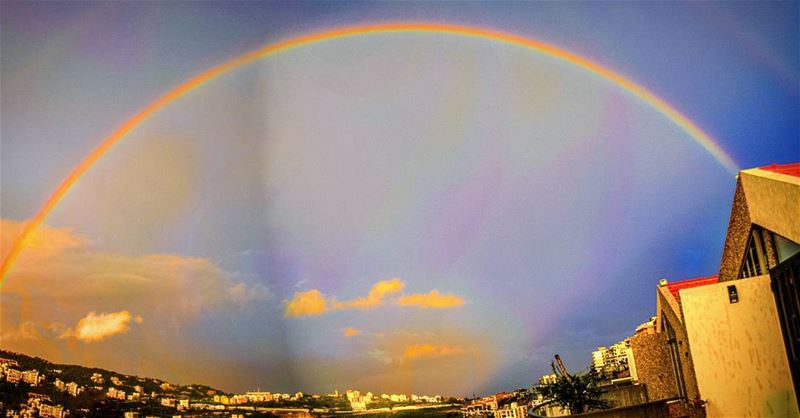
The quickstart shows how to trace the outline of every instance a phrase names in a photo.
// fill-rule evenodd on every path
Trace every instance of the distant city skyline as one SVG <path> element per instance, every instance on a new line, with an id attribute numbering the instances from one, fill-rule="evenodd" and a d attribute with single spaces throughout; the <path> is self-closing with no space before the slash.
<path id="1" fill-rule="evenodd" d="M 797 3 L 359 3 L 343 2 L 265 3 L 3 3 L 2 12 L 0 207 L 3 258 L 22 229 L 69 172 L 113 130 L 173 87 L 220 63 L 266 45 L 340 27 L 405 22 L 471 27 L 535 40 L 592 61 L 647 89 L 709 135 L 707 141 L 634 92 L 577 65 L 503 41 L 433 32 L 380 33 L 326 40 L 253 61 L 202 84 L 141 122 L 76 182 L 30 241 L 0 289 L 0 347 L 61 362 L 95 366 L 182 383 L 199 382 L 239 393 L 259 387 L 289 393 L 363 388 L 378 393 L 487 394 L 529 386 L 549 370 L 553 354 L 560 353 L 572 370 L 590 367 L 593 349 L 618 343 L 654 315 L 652 303 L 658 279 L 680 280 L 717 273 L 735 185 L 724 155 L 743 168 L 800 160 L 800 27 Z"/>

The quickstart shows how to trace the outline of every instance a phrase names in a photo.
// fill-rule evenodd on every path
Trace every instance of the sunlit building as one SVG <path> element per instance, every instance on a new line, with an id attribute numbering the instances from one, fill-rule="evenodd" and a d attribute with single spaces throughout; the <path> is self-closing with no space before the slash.
<path id="1" fill-rule="evenodd" d="M 539 386 L 542 386 L 556 383 L 558 380 L 558 376 L 555 374 L 547 374 L 542 376 L 541 376 L 538 381 Z"/>
<path id="2" fill-rule="evenodd" d="M 244 396 L 246 397 L 249 402 L 257 403 L 260 402 L 270 402 L 275 398 L 271 392 L 251 391 L 250 392 L 246 392 Z"/>
<path id="3" fill-rule="evenodd" d="M 800 163 L 748 169 L 739 173 L 719 271 L 717 275 L 676 282 L 662 281 L 657 288 L 655 333 L 637 333 L 631 340 L 641 382 L 646 385 L 649 399 L 653 400 L 677 397 L 693 401 L 691 405 L 704 404 L 704 413 L 709 417 L 754 416 L 799 416 L 796 390 L 800 376 L 800 248 Z"/>
<path id="4" fill-rule="evenodd" d="M 631 377 L 631 366 L 633 362 L 629 338 L 617 343 L 607 347 L 600 347 L 592 353 L 592 366 L 595 371 L 602 376 L 608 377 L 613 379 L 621 377 Z"/>
<path id="5" fill-rule="evenodd" d="M 79 385 L 75 382 L 70 382 L 65 385 L 65 389 L 70 396 L 77 396 L 81 393 L 83 392 L 83 387 Z"/>
<path id="6" fill-rule="evenodd" d="M 56 378 L 53 384 L 54 387 L 60 391 L 64 391 L 66 390 L 66 386 L 65 382 L 61 381 L 60 379 Z"/>
<path id="7" fill-rule="evenodd" d="M 505 406 L 494 411 L 494 418 L 524 418 L 527 416 L 528 410 L 527 406 L 523 405 L 519 405 L 517 402 L 513 402 L 510 404 Z"/>
<path id="8" fill-rule="evenodd" d="M 181 399 L 179 399 L 177 403 L 177 409 L 180 410 L 188 410 L 190 407 L 190 400 L 185 398 Z"/>
<path id="9" fill-rule="evenodd" d="M 474 400 L 469 404 L 461 408 L 462 416 L 468 417 L 471 416 L 493 416 L 495 411 L 498 409 L 498 400 L 496 396 L 489 396 Z"/>
<path id="10" fill-rule="evenodd" d="M 28 370 L 23 372 L 22 373 L 22 381 L 32 386 L 37 386 L 39 382 L 40 376 L 39 372 L 36 370 Z"/>
<path id="11" fill-rule="evenodd" d="M 62 405 L 50 405 L 42 403 L 38 405 L 39 412 L 39 416 L 43 418 L 62 418 L 66 415 Z"/>
<path id="12" fill-rule="evenodd" d="M 22 380 L 22 372 L 18 370 L 10 368 L 7 368 L 5 374 L 5 380 L 11 383 L 16 383 Z"/>

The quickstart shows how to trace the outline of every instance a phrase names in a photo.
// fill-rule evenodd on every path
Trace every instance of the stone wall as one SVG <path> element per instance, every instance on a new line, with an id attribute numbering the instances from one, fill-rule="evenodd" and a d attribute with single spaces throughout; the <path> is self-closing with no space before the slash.
<path id="1" fill-rule="evenodd" d="M 645 385 L 647 398 L 652 401 L 677 397 L 678 393 L 676 385 L 676 380 L 671 363 L 666 333 L 656 333 L 654 334 L 639 334 L 631 337 L 631 345 L 638 374 L 639 383 Z"/>
<path id="2" fill-rule="evenodd" d="M 737 181 L 725 243 L 721 260 L 719 280 L 724 281 L 734 280 L 738 278 L 744 253 L 749 237 L 751 226 L 751 222 L 749 212 L 741 179 L 740 177 Z"/>

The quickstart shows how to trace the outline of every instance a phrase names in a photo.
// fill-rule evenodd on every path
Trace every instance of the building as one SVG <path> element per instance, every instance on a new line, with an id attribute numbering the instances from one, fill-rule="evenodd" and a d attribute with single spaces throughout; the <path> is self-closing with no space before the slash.
<path id="1" fill-rule="evenodd" d="M 9 368 L 6 371 L 5 375 L 6 379 L 9 383 L 17 383 L 21 381 L 22 379 L 22 372 L 18 370 Z"/>
<path id="2" fill-rule="evenodd" d="M 554 384 L 558 381 L 558 376 L 555 374 L 549 374 L 541 376 L 538 382 L 539 386 Z"/>
<path id="3" fill-rule="evenodd" d="M 679 398 L 698 401 L 689 404 L 689 415 L 698 416 L 699 412 L 691 409 L 691 405 L 704 404 L 703 414 L 710 417 L 751 416 L 798 417 L 797 387 L 800 374 L 800 253 L 800 163 L 749 169 L 739 173 L 718 274 L 676 282 L 660 281 L 656 294 L 656 318 L 652 332 L 638 332 L 630 341 L 637 364 L 639 381 L 646 385 L 649 400 Z"/>
<path id="4" fill-rule="evenodd" d="M 57 405 L 55 406 L 42 403 L 40 403 L 38 407 L 39 411 L 39 416 L 43 418 L 62 418 L 66 415 L 62 405 Z"/>
<path id="5" fill-rule="evenodd" d="M 29 370 L 22 372 L 22 381 L 32 386 L 37 386 L 40 381 L 41 375 L 37 370 Z"/>
<path id="6" fill-rule="evenodd" d="M 524 405 L 520 405 L 516 402 L 512 402 L 512 403 L 494 411 L 494 418 L 524 418 L 527 416 L 528 408 Z"/>
<path id="7" fill-rule="evenodd" d="M 408 401 L 408 397 L 404 394 L 390 394 L 389 397 L 390 401 L 395 403 L 406 402 Z"/>
<path id="8" fill-rule="evenodd" d="M 179 399 L 177 403 L 177 409 L 180 410 L 188 410 L 190 407 L 190 401 L 191 400 L 183 398 L 185 399 Z"/>
<path id="9" fill-rule="evenodd" d="M 60 391 L 62 391 L 62 392 L 66 390 L 66 386 L 65 382 L 61 381 L 60 379 L 56 378 L 53 384 L 54 387 Z"/>
<path id="10" fill-rule="evenodd" d="M 631 371 L 635 369 L 630 343 L 630 339 L 626 339 L 608 347 L 600 347 L 592 353 L 592 367 L 599 375 L 613 379 L 633 377 L 635 379 Z"/>
<path id="11" fill-rule="evenodd" d="M 69 395 L 73 396 L 77 396 L 81 394 L 83 391 L 83 387 L 74 382 L 71 382 L 65 385 L 65 389 Z"/>
<path id="12" fill-rule="evenodd" d="M 738 178 L 720 266 L 718 282 L 681 292 L 686 328 L 699 391 L 709 417 L 773 415 L 778 416 L 798 416 L 797 389 L 800 380 L 800 257 L 800 163 L 783 165 L 775 165 L 741 171 Z"/>
<path id="13" fill-rule="evenodd" d="M 251 391 L 245 393 L 245 397 L 249 400 L 247 401 L 255 403 L 262 402 L 270 402 L 275 398 L 271 392 Z"/>
<path id="14" fill-rule="evenodd" d="M 496 396 L 489 396 L 483 398 L 474 400 L 469 404 L 461 408 L 461 412 L 463 417 L 472 416 L 487 416 L 494 415 L 494 411 L 498 410 L 498 400 Z"/>
<path id="15" fill-rule="evenodd" d="M 635 331 L 635 335 L 642 334 L 655 334 L 655 328 L 656 316 L 652 316 L 650 320 L 638 326 Z"/>
<path id="16" fill-rule="evenodd" d="M 17 367 L 19 366 L 17 361 L 12 359 L 2 358 L 0 358 L 0 366 L 13 367 Z"/>
<path id="17" fill-rule="evenodd" d="M 122 400 L 126 400 L 126 395 L 125 391 L 114 389 L 116 388 L 110 387 L 107 392 L 106 395 L 107 397 Z"/>

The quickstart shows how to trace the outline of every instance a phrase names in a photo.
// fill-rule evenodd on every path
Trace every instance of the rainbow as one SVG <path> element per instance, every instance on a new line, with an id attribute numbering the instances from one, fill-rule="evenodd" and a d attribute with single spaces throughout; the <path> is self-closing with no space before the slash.
<path id="1" fill-rule="evenodd" d="M 739 171 L 737 164 L 713 139 L 696 124 L 671 105 L 644 87 L 609 69 L 588 59 L 539 41 L 512 34 L 486 29 L 448 24 L 418 23 L 388 23 L 359 25 L 325 30 L 278 42 L 236 57 L 192 77 L 149 104 L 121 125 L 108 136 L 77 165 L 59 185 L 34 216 L 26 224 L 22 232 L 15 240 L 12 247 L 0 266 L 0 290 L 6 277 L 34 233 L 74 184 L 114 145 L 145 120 L 160 109 L 215 78 L 234 69 L 262 58 L 318 42 L 363 35 L 412 32 L 445 34 L 490 40 L 525 48 L 579 67 L 621 88 L 659 112 L 673 122 L 719 162 L 724 167 L 733 174 Z"/>

